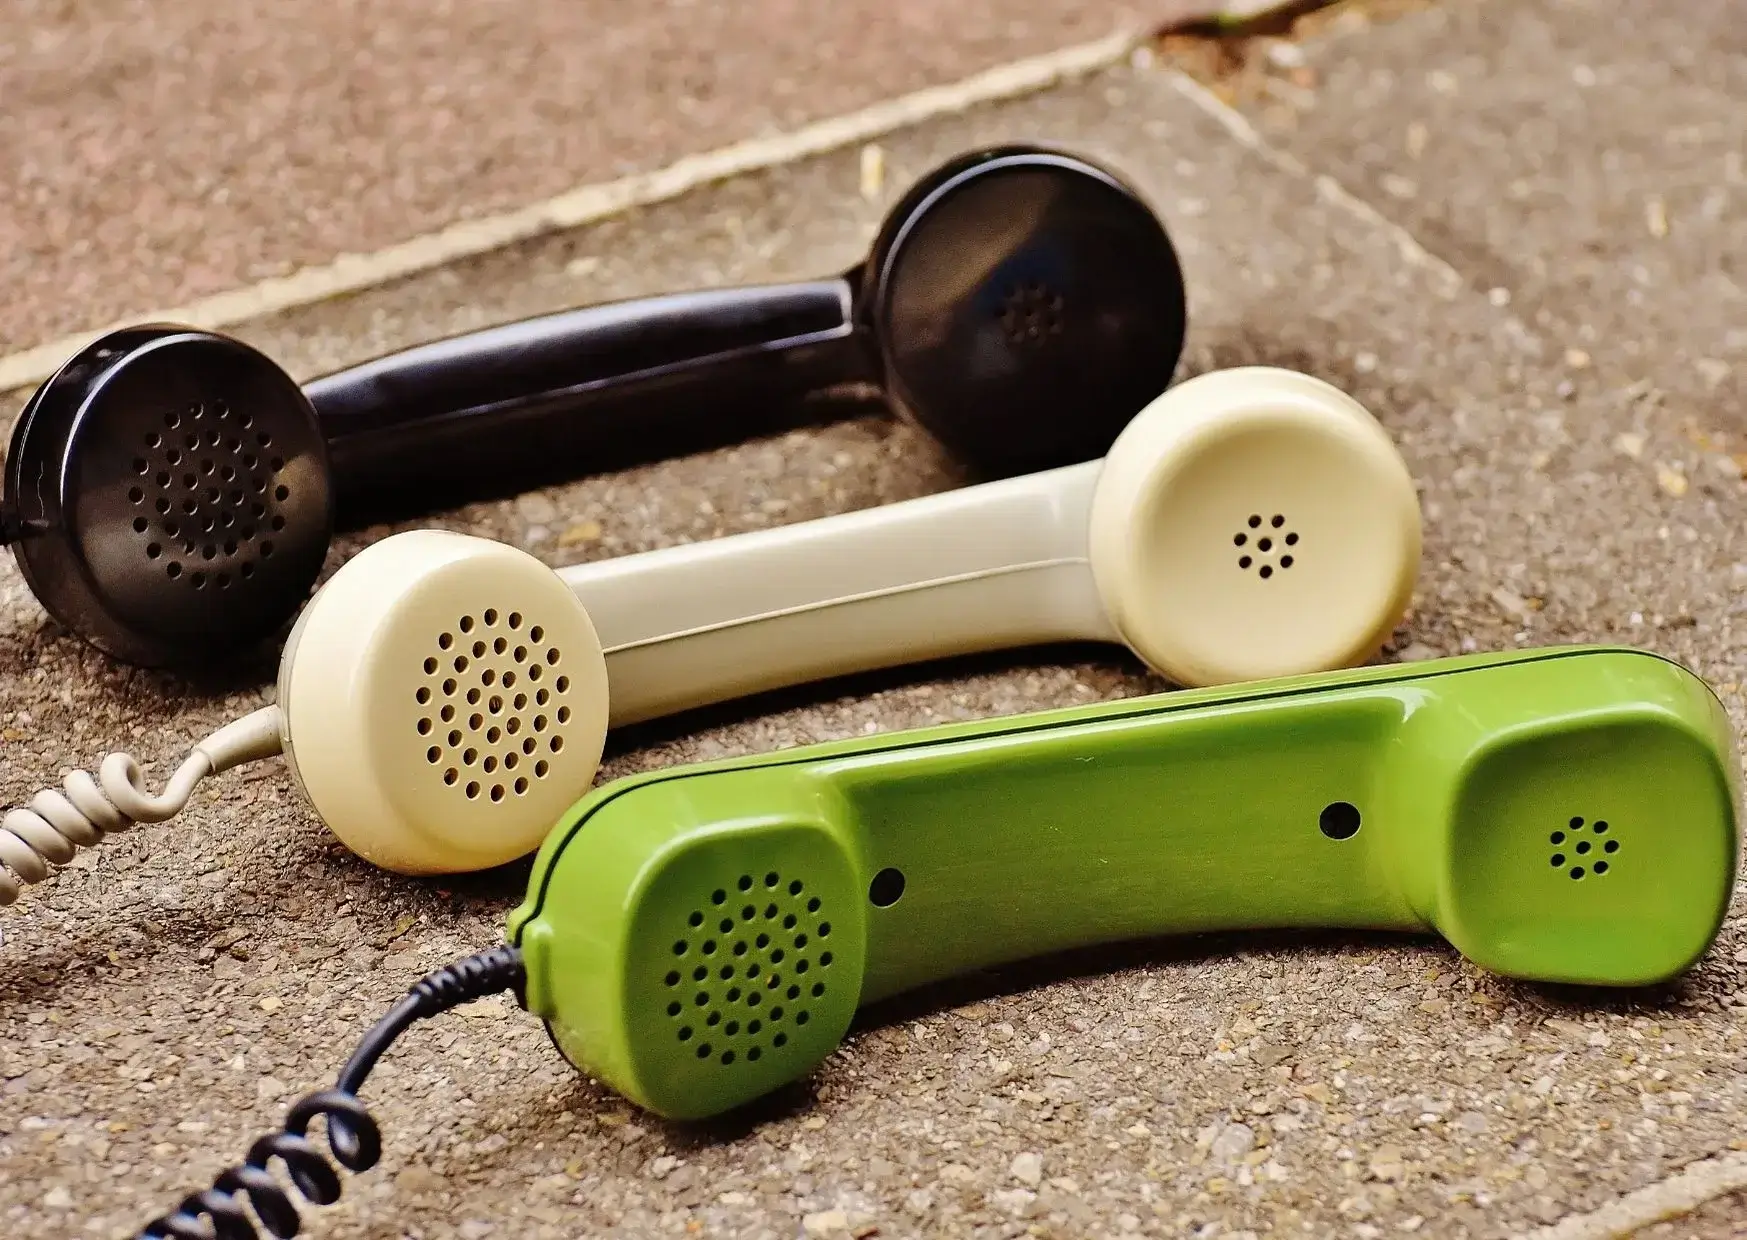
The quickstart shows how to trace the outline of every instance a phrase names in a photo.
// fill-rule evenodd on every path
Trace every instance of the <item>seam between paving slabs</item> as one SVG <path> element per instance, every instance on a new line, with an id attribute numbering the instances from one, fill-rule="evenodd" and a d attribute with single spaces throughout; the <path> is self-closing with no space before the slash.
<path id="1" fill-rule="evenodd" d="M 53 340 L 0 357 L 0 396 L 48 379 L 66 358 L 116 327 L 151 321 L 173 321 L 212 331 L 374 287 L 519 243 L 593 223 L 747 173 L 779 167 L 972 108 L 1024 96 L 1120 63 L 1146 37 L 1136 30 L 1121 30 L 1102 39 L 1001 65 L 952 83 L 930 87 L 777 134 L 747 140 L 681 159 L 653 171 L 604 182 L 587 183 L 540 202 L 479 219 L 461 221 L 367 254 L 342 254 L 327 263 L 222 292 L 181 306 L 145 312 L 120 322 Z"/>
<path id="2" fill-rule="evenodd" d="M 366 289 L 536 237 L 559 232 L 674 198 L 714 182 L 792 163 L 950 114 L 1030 94 L 1118 63 L 1138 46 L 1143 35 L 1120 31 L 1104 39 L 1004 65 L 945 86 L 932 87 L 771 137 L 743 142 L 682 159 L 650 173 L 580 186 L 548 200 L 482 220 L 464 222 L 364 255 L 343 255 L 328 264 L 224 292 L 181 307 L 149 313 L 129 321 L 170 318 L 216 329 Z M 1474 282 L 1371 203 L 1264 139 L 1245 117 L 1180 70 L 1164 69 L 1168 84 L 1223 129 L 1232 139 L 1277 171 L 1311 185 L 1319 197 L 1390 241 L 1403 263 L 1430 276 L 1444 299 L 1480 293 Z M 1587 1212 L 1577 1213 L 1525 1235 L 1525 1240 L 1614 1240 L 1747 1187 L 1747 1153 L 1712 1156 Z M 0 357 L 0 394 L 39 382 L 67 356 L 110 328 L 99 328 Z M 1518 318 L 1486 298 L 1496 320 L 1528 344 L 1538 339 Z"/>
<path id="3" fill-rule="evenodd" d="M 1556 1223 L 1527 1234 L 1522 1240 L 1620 1240 L 1656 1223 L 1684 1216 L 1698 1207 L 1734 1191 L 1747 1189 L 1747 1153 L 1733 1153 L 1704 1159 L 1687 1165 L 1680 1172 L 1627 1194 L 1588 1213 L 1570 1215 Z"/>
<path id="4" fill-rule="evenodd" d="M 1472 280 L 1421 243 L 1411 232 L 1366 200 L 1348 190 L 1332 177 L 1312 170 L 1293 155 L 1267 142 L 1245 117 L 1187 75 L 1170 70 L 1170 84 L 1240 144 L 1279 172 L 1310 184 L 1323 199 L 1389 239 L 1405 263 L 1434 277 L 1441 296 L 1451 300 L 1465 292 L 1479 295 Z M 1556 1223 L 1524 1235 L 1524 1240 L 1617 1240 L 1652 1224 L 1687 1214 L 1703 1204 L 1747 1187 L 1747 1153 L 1718 1155 L 1688 1164 L 1682 1170 L 1617 1198 L 1592 1211 L 1571 1214 Z M 1526 343 L 1539 339 L 1516 316 L 1502 311 L 1490 297 L 1484 298 L 1496 318 Z"/>

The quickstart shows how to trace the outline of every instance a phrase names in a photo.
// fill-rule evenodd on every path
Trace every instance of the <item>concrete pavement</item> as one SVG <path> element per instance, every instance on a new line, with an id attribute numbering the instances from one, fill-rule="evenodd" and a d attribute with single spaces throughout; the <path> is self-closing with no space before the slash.
<path id="1" fill-rule="evenodd" d="M 567 3 L 302 4 L 299 0 L 254 0 L 217 7 L 169 2 L 13 0 L 0 50 L 0 278 L 12 292 L 0 307 L 0 352 L 352 252 L 368 251 L 432 228 L 836 113 L 992 65 L 1192 9 L 1181 0 L 1093 5 L 975 0 L 944 11 L 930 0 L 822 5 L 766 0 L 724 6 L 681 0 Z"/>
<path id="2" fill-rule="evenodd" d="M 1296 366 L 1348 388 L 1395 434 L 1422 489 L 1428 534 L 1422 585 L 1394 658 L 1564 641 L 1628 640 L 1688 661 L 1747 725 L 1738 403 L 1742 351 L 1731 268 L 1741 193 L 1728 135 L 1741 127 L 1743 47 L 1712 8 L 1527 1 L 1459 4 L 1320 42 L 1234 112 L 1160 63 L 1124 66 L 1038 96 L 919 124 L 886 140 L 887 185 L 864 201 L 856 150 L 815 158 L 348 298 L 247 325 L 243 333 L 303 373 L 464 327 L 583 300 L 703 283 L 826 271 L 851 259 L 906 178 L 969 143 L 1030 136 L 1082 148 L 1127 169 L 1153 197 L 1179 241 L 1191 292 L 1190 372 L 1253 361 Z M 410 1034 L 368 1089 L 388 1136 L 385 1161 L 309 1222 L 312 1236 L 871 1235 L 1441 1236 L 1738 1234 L 1747 1205 L 1726 1195 L 1747 1101 L 1747 907 L 1738 901 L 1720 944 L 1686 980 L 1653 994 L 1601 995 L 1523 986 L 1480 973 L 1434 940 L 1272 934 L 1148 946 L 1005 972 L 876 1011 L 807 1085 L 736 1121 L 700 1128 L 656 1123 L 572 1074 L 513 1006 L 483 1004 Z M 441 884 L 375 873 L 327 839 L 278 765 L 218 780 L 175 825 L 131 832 L 6 913 L 0 956 L 0 1218 L 11 1235 L 122 1234 L 241 1154 L 292 1096 L 325 1083 L 363 1025 L 429 966 L 495 940 L 526 867 Z M 444 515 L 439 523 L 517 541 L 557 564 L 878 504 L 955 484 L 952 468 L 909 428 L 872 416 Z M 1160 689 L 1130 661 L 1102 650 L 1035 651 L 810 688 L 637 730 L 611 742 L 607 776 L 703 757 Z M 222 693 L 112 667 L 48 628 L 9 566 L 0 577 L 0 799 L 8 803 L 122 740 L 160 773 L 205 729 L 267 698 L 253 685 Z M 1700 1213 L 1663 1232 L 1640 1210 L 1622 1227 L 1597 1213 L 1716 1154 L 1726 1171 Z"/>

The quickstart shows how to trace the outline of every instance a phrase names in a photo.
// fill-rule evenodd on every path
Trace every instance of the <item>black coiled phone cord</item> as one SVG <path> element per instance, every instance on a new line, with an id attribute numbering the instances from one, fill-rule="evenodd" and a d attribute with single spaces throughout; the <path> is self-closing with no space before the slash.
<path id="1" fill-rule="evenodd" d="M 261 1240 L 248 1206 L 269 1234 L 283 1240 L 299 1235 L 301 1220 L 293 1197 L 271 1173 L 272 1160 L 279 1159 L 299 1195 L 315 1205 L 329 1205 L 339 1199 L 342 1184 L 333 1162 L 355 1173 L 370 1169 L 381 1156 L 380 1128 L 356 1095 L 378 1059 L 410 1024 L 486 996 L 512 990 L 522 995 L 526 975 L 520 951 L 512 946 L 500 946 L 442 967 L 423 978 L 366 1034 L 331 1089 L 311 1094 L 292 1104 L 282 1129 L 255 1141 L 242 1164 L 222 1171 L 209 1189 L 189 1195 L 171 1212 L 147 1224 L 135 1240 Z M 324 1117 L 332 1164 L 307 1134 L 316 1117 Z"/>

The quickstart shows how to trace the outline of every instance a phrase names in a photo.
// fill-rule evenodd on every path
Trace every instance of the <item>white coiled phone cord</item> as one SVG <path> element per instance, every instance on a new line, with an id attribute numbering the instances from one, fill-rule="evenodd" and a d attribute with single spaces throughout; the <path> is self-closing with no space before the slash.
<path id="1" fill-rule="evenodd" d="M 7 811 L 0 823 L 0 907 L 15 902 L 24 886 L 40 882 L 52 875 L 51 865 L 67 865 L 80 847 L 89 848 L 137 823 L 161 823 L 183 810 L 201 780 L 241 764 L 281 753 L 278 707 L 268 706 L 236 720 L 199 742 L 158 795 L 146 791 L 140 766 L 132 756 L 118 751 L 104 757 L 96 779 L 83 769 L 66 775 L 61 789 L 44 789 L 24 806 Z"/>

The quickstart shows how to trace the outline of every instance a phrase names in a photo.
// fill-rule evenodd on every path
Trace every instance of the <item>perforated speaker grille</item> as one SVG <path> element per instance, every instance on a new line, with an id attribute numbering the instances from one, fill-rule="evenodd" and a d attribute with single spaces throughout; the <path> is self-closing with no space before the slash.
<path id="1" fill-rule="evenodd" d="M 161 427 L 145 432 L 139 440 L 127 497 L 135 512 L 131 525 L 143 557 L 169 581 L 191 590 L 226 589 L 251 578 L 277 551 L 274 539 L 288 524 L 282 510 L 294 497 L 285 476 L 286 460 L 276 451 L 273 432 L 257 425 L 251 413 L 234 411 L 224 402 L 197 403 L 163 415 Z"/>
<path id="2" fill-rule="evenodd" d="M 1053 338 L 1063 335 L 1065 320 L 1065 301 L 1062 295 L 1045 284 L 1034 281 L 1015 285 L 1003 301 L 1000 319 L 1002 327 L 1009 341 L 1018 347 L 1041 347 Z"/>
<path id="3" fill-rule="evenodd" d="M 1260 579 L 1266 580 L 1293 567 L 1299 553 L 1294 550 L 1300 544 L 1300 536 L 1290 525 L 1285 514 L 1276 513 L 1266 518 L 1260 513 L 1253 513 L 1248 518 L 1244 528 L 1235 533 L 1232 540 L 1237 551 L 1236 566 L 1244 572 L 1254 571 Z"/>
<path id="4" fill-rule="evenodd" d="M 1611 823 L 1603 818 L 1591 822 L 1580 816 L 1574 816 L 1560 829 L 1552 831 L 1549 836 L 1550 866 L 1565 873 L 1571 880 L 1581 881 L 1587 878 L 1604 877 L 1612 872 L 1616 864 L 1615 856 L 1621 851 L 1621 843 Z"/>
<path id="5" fill-rule="evenodd" d="M 697 902 L 672 945 L 672 962 L 660 982 L 671 995 L 666 1005 L 674 1039 L 698 1059 L 729 1068 L 739 1061 L 755 1063 L 766 1055 L 779 1054 L 789 1045 L 793 1030 L 805 1028 L 813 1018 L 812 1006 L 828 997 L 835 956 L 830 943 L 832 928 L 822 897 L 808 891 L 804 881 L 770 870 L 759 876 L 744 873 L 731 885 L 715 889 Z"/>
<path id="6" fill-rule="evenodd" d="M 565 653 L 543 627 L 519 612 L 489 608 L 457 617 L 453 625 L 436 634 L 423 661 L 423 679 L 416 690 L 416 731 L 427 744 L 425 757 L 456 796 L 470 802 L 501 802 L 526 795 L 537 782 L 546 779 L 569 738 L 573 712 L 571 679 L 564 669 Z"/>

